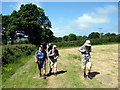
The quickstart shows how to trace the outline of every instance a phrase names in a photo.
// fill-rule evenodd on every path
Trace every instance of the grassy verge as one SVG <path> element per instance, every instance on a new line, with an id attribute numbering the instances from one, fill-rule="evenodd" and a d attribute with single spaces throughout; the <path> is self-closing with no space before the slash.
<path id="1" fill-rule="evenodd" d="M 1 69 L 3 69 L 2 72 L 2 81 L 3 83 L 14 74 L 17 70 L 19 68 L 24 65 L 25 65 L 26 62 L 31 58 L 32 58 L 33 55 L 29 55 L 31 56 L 25 56 L 20 58 L 19 61 L 18 61 L 14 63 L 7 64 L 6 66 Z"/>
<path id="2" fill-rule="evenodd" d="M 14 75 L 13 75 L 9 78 L 3 83 L 3 88 L 44 88 L 47 83 L 48 80 L 46 79 L 47 80 L 43 79 L 40 79 L 39 77 L 39 73 L 37 68 L 36 65 L 35 67 L 36 63 L 34 63 L 34 58 L 33 55 L 29 56 L 21 59 L 25 59 L 23 60 L 27 61 L 24 65 L 19 68 L 17 68 L 17 69 Z"/>

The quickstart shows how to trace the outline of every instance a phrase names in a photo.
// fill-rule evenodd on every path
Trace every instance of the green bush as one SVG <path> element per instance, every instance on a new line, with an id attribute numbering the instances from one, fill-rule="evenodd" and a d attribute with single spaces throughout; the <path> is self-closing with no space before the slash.
<path id="1" fill-rule="evenodd" d="M 15 62 L 19 62 L 18 59 L 19 58 L 21 57 L 30 55 L 35 49 L 36 51 L 36 46 L 30 44 L 26 45 L 27 44 L 22 44 L 20 45 L 4 45 L 2 48 L 2 62 L 3 66 L 6 64 L 14 63 Z"/>

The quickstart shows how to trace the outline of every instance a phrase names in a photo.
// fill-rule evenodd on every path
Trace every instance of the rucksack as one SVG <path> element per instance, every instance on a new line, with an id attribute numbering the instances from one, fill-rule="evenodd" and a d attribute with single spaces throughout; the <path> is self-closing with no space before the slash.
<path id="1" fill-rule="evenodd" d="M 52 62 L 55 62 L 56 60 L 55 61 L 54 57 L 55 56 L 55 57 L 58 56 L 59 56 L 58 50 L 53 50 L 55 51 L 51 50 L 50 49 L 50 54 L 54 53 L 54 55 L 54 56 L 51 56 L 48 57 L 50 58 Z"/>

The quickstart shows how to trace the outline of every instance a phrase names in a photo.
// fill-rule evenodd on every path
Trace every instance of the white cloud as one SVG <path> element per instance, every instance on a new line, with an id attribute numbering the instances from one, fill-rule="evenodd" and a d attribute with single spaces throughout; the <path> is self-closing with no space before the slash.
<path id="1" fill-rule="evenodd" d="M 59 36 L 70 35 L 68 34 L 73 33 L 77 35 L 87 35 L 91 33 L 92 32 L 99 32 L 98 28 L 101 26 L 104 28 L 102 32 L 114 32 L 115 30 L 115 33 L 117 29 L 112 29 L 112 26 L 115 26 L 110 24 L 112 24 L 111 17 L 108 15 L 117 14 L 117 7 L 113 5 L 107 5 L 107 6 L 99 8 L 96 8 L 93 12 L 89 13 L 83 13 L 82 16 L 80 16 L 74 20 L 73 21 L 72 19 L 70 24 L 69 22 L 67 26 L 69 27 L 56 27 L 56 26 L 51 30 L 54 32 L 55 36 Z M 108 29 L 104 29 L 107 28 L 107 25 L 109 25 L 108 27 L 110 28 Z"/>
<path id="2" fill-rule="evenodd" d="M 107 5 L 107 6 L 100 8 L 96 8 L 94 12 L 88 13 L 84 13 L 82 16 L 78 17 L 75 21 L 74 19 L 74 23 L 78 26 L 79 26 L 80 29 L 86 29 L 98 24 L 106 24 L 110 23 L 110 21 L 109 14 L 113 13 L 117 13 L 117 7 L 113 5 Z"/>
<path id="3" fill-rule="evenodd" d="M 105 7 L 101 8 L 97 8 L 96 10 L 98 13 L 99 14 L 107 14 L 111 13 L 118 12 L 117 6 L 112 5 L 108 5 Z"/>
<path id="4" fill-rule="evenodd" d="M 95 16 L 97 17 L 95 17 L 91 15 L 87 14 L 83 14 L 83 16 L 77 18 L 79 19 L 75 20 L 76 23 L 85 24 L 90 24 L 88 23 L 92 24 L 93 23 L 94 24 L 107 23 L 109 22 L 108 18 L 102 17 Z"/>
<path id="5" fill-rule="evenodd" d="M 63 36 L 68 35 L 71 33 L 75 33 L 74 29 L 72 28 L 74 27 L 67 26 L 63 28 L 57 27 L 53 27 L 52 30 L 53 31 L 55 36 L 59 37 Z"/>

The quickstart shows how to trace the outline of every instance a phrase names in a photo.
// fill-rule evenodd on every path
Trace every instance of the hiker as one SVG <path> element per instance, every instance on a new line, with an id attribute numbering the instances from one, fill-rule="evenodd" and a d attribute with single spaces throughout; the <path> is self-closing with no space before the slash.
<path id="1" fill-rule="evenodd" d="M 47 54 L 43 47 L 43 45 L 41 45 L 40 44 L 39 49 L 35 54 L 35 61 L 38 65 L 38 67 L 40 74 L 40 78 L 42 78 L 43 77 L 45 80 L 46 76 L 46 62 L 48 62 Z M 44 74 L 42 75 L 42 67 L 44 70 Z"/>
<path id="2" fill-rule="evenodd" d="M 90 40 L 86 40 L 86 41 L 83 46 L 80 47 L 79 50 L 81 52 L 82 56 L 82 68 L 84 71 L 84 78 L 86 78 L 87 77 L 86 72 L 86 66 L 88 69 L 88 77 L 90 77 L 90 71 L 92 66 L 91 63 L 90 58 L 91 58 L 90 54 L 91 50 L 91 44 Z"/>
<path id="3" fill-rule="evenodd" d="M 49 74 L 50 76 L 53 68 L 54 70 L 54 75 L 57 75 L 57 60 L 59 56 L 59 53 L 57 49 L 56 50 L 56 45 L 53 45 L 52 51 L 51 49 L 48 54 L 48 55 L 50 59 L 50 67 Z"/>
<path id="4" fill-rule="evenodd" d="M 48 45 L 47 43 L 47 47 L 46 45 L 47 48 L 48 53 L 52 48 L 52 46 L 50 42 Z"/>

